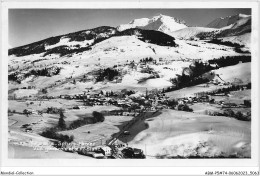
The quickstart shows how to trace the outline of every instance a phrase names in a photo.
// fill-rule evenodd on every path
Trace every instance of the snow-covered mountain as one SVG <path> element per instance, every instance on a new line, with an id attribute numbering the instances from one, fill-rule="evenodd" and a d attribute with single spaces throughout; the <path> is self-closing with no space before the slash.
<path id="1" fill-rule="evenodd" d="M 192 39 L 196 38 L 201 39 L 224 38 L 226 38 L 225 41 L 232 39 L 231 42 L 240 41 L 239 43 L 243 43 L 247 44 L 250 40 L 251 34 L 250 36 L 251 30 L 251 15 L 238 14 L 237 15 L 225 17 L 226 18 L 217 18 L 217 19 L 213 21 L 205 27 L 189 27 L 172 32 L 171 35 L 176 38 L 183 39 Z M 243 37 L 238 37 L 236 36 L 241 36 L 239 35 L 243 35 Z M 240 38 L 237 40 L 233 40 L 234 39 L 235 38 Z M 244 42 L 240 40 L 245 40 L 245 42 Z"/>
<path id="2" fill-rule="evenodd" d="M 24 56 L 34 54 L 42 54 L 45 56 L 53 54 L 57 54 L 60 56 L 70 55 L 74 53 L 80 53 L 86 51 L 91 50 L 94 45 L 107 39 L 111 37 L 120 36 L 136 36 L 140 40 L 147 43 L 151 43 L 163 46 L 175 46 L 174 38 L 160 31 L 146 30 L 134 28 L 128 29 L 123 31 L 119 31 L 115 28 L 106 26 L 102 26 L 93 29 L 85 30 L 54 37 L 49 38 L 33 43 L 19 47 L 9 49 L 9 55 Z"/>
<path id="3" fill-rule="evenodd" d="M 27 55 L 45 53 L 45 55 L 51 54 L 55 54 L 55 53 L 63 55 L 69 54 L 75 52 L 81 52 L 87 50 L 89 50 L 91 46 L 115 34 L 117 31 L 115 28 L 106 26 L 102 26 L 93 29 L 85 30 L 67 34 L 48 38 L 43 40 L 39 41 L 26 45 L 9 49 L 9 55 L 23 56 Z"/>
<path id="4" fill-rule="evenodd" d="M 251 20 L 251 15 L 240 14 L 236 14 L 236 15 L 224 17 L 217 18 L 207 25 L 207 27 L 212 28 L 216 28 L 220 29 L 221 28 L 226 28 L 224 29 L 230 28 L 235 29 L 233 28 L 238 28 L 238 27 L 247 23 Z"/>
<path id="5" fill-rule="evenodd" d="M 186 28 L 187 26 L 183 20 L 180 20 L 176 18 L 160 14 L 160 15 L 152 17 L 153 18 L 142 18 L 133 20 L 127 24 L 123 24 L 118 26 L 117 29 L 120 31 L 127 30 L 125 29 L 137 28 L 149 30 L 154 30 L 163 32 L 170 35 L 173 32 L 180 29 Z"/>

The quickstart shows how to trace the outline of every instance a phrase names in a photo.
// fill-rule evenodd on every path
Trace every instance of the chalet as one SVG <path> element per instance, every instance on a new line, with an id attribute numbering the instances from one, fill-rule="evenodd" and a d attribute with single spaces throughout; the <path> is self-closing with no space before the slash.
<path id="1" fill-rule="evenodd" d="M 100 146 L 101 153 L 105 156 L 111 156 L 112 154 L 112 149 L 108 146 L 102 146 L 101 148 Z"/>
<path id="2" fill-rule="evenodd" d="M 179 101 L 178 99 L 178 104 L 180 105 L 181 104 L 185 104 L 184 100 L 180 99 Z"/>

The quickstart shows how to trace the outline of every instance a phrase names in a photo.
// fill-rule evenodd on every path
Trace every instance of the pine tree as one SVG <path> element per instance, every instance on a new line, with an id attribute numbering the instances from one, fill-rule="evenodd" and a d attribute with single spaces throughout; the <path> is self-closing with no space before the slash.
<path id="1" fill-rule="evenodd" d="M 66 129 L 66 123 L 65 125 L 64 115 L 62 110 L 60 110 L 60 116 L 59 120 L 58 125 L 61 129 Z"/>

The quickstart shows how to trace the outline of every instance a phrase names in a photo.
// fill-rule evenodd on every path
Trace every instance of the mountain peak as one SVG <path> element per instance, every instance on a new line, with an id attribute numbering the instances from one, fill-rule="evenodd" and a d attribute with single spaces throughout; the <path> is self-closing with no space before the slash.
<path id="1" fill-rule="evenodd" d="M 185 22 L 176 18 L 161 14 L 149 18 L 145 18 L 135 19 L 130 22 L 127 24 L 123 24 L 118 26 L 117 29 L 120 31 L 127 30 L 125 29 L 137 28 L 149 30 L 154 30 L 163 32 L 167 34 L 180 29 L 186 28 Z"/>

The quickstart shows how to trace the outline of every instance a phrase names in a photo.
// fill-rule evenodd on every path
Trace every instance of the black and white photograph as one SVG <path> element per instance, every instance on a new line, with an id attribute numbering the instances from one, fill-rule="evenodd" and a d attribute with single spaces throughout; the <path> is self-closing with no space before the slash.
<path id="1" fill-rule="evenodd" d="M 177 8 L 164 6 L 164 8 L 44 8 L 8 8 L 7 20 L 8 38 L 6 45 L 8 55 L 5 59 L 8 84 L 5 105 L 8 109 L 0 109 L 6 112 L 7 130 L 4 137 L 7 141 L 7 159 L 58 159 L 91 160 L 99 159 L 112 161 L 120 159 L 126 162 L 131 159 L 148 160 L 166 160 L 181 161 L 185 159 L 193 161 L 210 159 L 225 160 L 229 159 L 242 160 L 252 159 L 252 122 L 258 117 L 253 108 L 260 105 L 253 105 L 257 90 L 253 90 L 256 82 L 252 71 L 259 62 L 253 62 L 253 21 L 259 18 L 252 13 L 252 8 L 231 6 L 220 8 L 209 7 L 193 8 Z"/>

